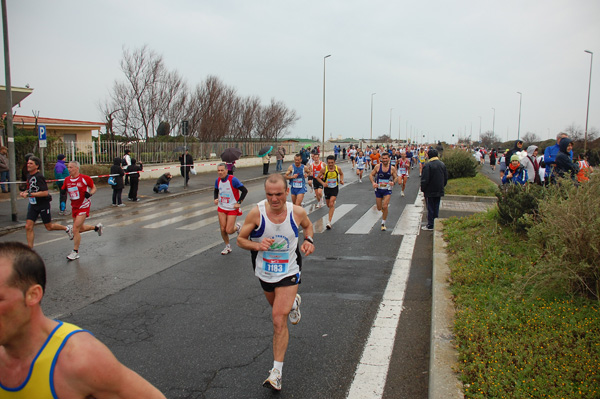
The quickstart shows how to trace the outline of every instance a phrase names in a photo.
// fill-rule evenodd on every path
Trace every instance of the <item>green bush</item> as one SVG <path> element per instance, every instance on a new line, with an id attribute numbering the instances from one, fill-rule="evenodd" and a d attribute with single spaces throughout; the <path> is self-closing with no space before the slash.
<path id="1" fill-rule="evenodd" d="M 537 184 L 528 184 L 523 186 L 516 184 L 507 184 L 500 186 L 500 191 L 495 193 L 498 199 L 498 204 L 497 221 L 506 226 L 510 226 L 517 232 L 524 232 L 534 224 L 538 214 L 538 206 L 540 201 L 545 195 L 545 189 Z"/>
<path id="2" fill-rule="evenodd" d="M 461 150 L 448 150 L 444 155 L 443 160 L 448 172 L 449 179 L 453 179 L 465 177 L 475 177 L 477 173 L 477 164 L 471 153 Z"/>
<path id="3" fill-rule="evenodd" d="M 549 188 L 547 198 L 539 203 L 539 219 L 528 231 L 529 239 L 540 247 L 540 259 L 529 273 L 526 281 L 535 281 L 531 286 L 539 292 L 562 292 L 570 294 L 584 294 L 600 300 L 600 217 L 600 174 L 591 174 L 589 181 L 577 187 L 565 180 L 562 184 Z M 530 278 L 535 275 L 535 279 Z"/>

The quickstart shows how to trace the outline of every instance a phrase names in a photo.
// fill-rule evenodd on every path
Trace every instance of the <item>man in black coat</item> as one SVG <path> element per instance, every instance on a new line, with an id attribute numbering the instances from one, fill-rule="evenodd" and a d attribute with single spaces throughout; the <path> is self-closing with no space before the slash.
<path id="1" fill-rule="evenodd" d="M 423 168 L 421 178 L 421 190 L 424 194 L 428 212 L 428 218 L 427 225 L 423 226 L 423 230 L 433 230 L 434 224 L 434 219 L 439 216 L 439 209 L 442 195 L 444 197 L 444 188 L 447 183 L 448 175 L 445 164 L 439 160 L 437 150 L 431 148 L 428 152 L 428 161 Z"/>
<path id="2" fill-rule="evenodd" d="M 190 177 L 190 170 L 193 169 L 193 159 L 191 154 L 189 154 L 187 149 L 185 149 L 185 152 L 181 155 L 179 156 L 179 160 L 181 165 L 180 169 L 181 175 L 184 179 L 184 186 L 187 188 Z"/>

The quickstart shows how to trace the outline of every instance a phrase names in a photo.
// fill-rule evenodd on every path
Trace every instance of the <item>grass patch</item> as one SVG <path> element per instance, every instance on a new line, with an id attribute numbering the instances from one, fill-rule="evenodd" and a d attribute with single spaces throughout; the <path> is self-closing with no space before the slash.
<path id="1" fill-rule="evenodd" d="M 450 195 L 488 196 L 493 197 L 498 190 L 497 185 L 479 172 L 475 177 L 465 178 L 449 179 L 445 189 L 445 194 Z"/>
<path id="2" fill-rule="evenodd" d="M 460 219 L 454 218 L 444 221 L 444 233 L 450 253 L 451 289 L 455 299 L 455 328 L 456 346 L 459 352 L 459 370 L 466 398 L 600 398 L 600 311 L 598 301 L 565 295 L 554 295 L 548 292 L 543 295 L 533 295 L 519 288 L 520 282 L 539 257 L 535 246 L 528 243 L 525 237 L 497 224 L 494 218 L 495 209 L 487 212 Z"/>

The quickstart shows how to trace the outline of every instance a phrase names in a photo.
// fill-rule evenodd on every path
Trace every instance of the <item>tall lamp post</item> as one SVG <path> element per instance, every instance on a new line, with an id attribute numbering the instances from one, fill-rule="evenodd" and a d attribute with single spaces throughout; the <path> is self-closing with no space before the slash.
<path id="1" fill-rule="evenodd" d="M 590 64 L 589 84 L 588 89 L 588 99 L 587 103 L 586 122 L 585 132 L 584 145 L 584 153 L 588 152 L 587 151 L 587 144 L 588 128 L 589 106 L 590 98 L 591 84 L 592 68 L 593 56 L 593 52 L 592 52 L 588 50 L 583 50 L 591 55 Z"/>
<path id="2" fill-rule="evenodd" d="M 390 108 L 390 119 L 389 136 L 391 141 L 392 136 L 391 132 L 392 124 L 392 112 L 393 108 Z"/>
<path id="3" fill-rule="evenodd" d="M 482 122 L 482 118 L 483 117 L 479 116 L 480 121 L 479 134 L 479 140 L 477 141 L 481 141 L 481 136 Z"/>
<path id="4" fill-rule="evenodd" d="M 520 133 L 521 115 L 521 110 L 522 98 L 522 94 L 521 92 L 517 92 L 520 96 L 519 116 L 518 129 L 518 135 L 517 140 L 520 140 Z"/>
<path id="5" fill-rule="evenodd" d="M 372 144 L 372 135 L 373 117 L 373 96 L 377 93 L 372 93 L 371 96 L 371 114 L 370 131 L 370 144 Z"/>
<path id="6" fill-rule="evenodd" d="M 493 115 L 493 127 L 492 132 L 494 136 L 495 134 L 495 108 L 492 107 L 493 112 L 494 110 Z"/>
<path id="7" fill-rule="evenodd" d="M 323 120 L 322 141 L 322 150 L 324 153 L 325 149 L 325 89 L 326 87 L 325 82 L 326 70 L 326 59 L 332 55 L 326 55 L 324 58 L 324 64 L 323 85 Z"/>

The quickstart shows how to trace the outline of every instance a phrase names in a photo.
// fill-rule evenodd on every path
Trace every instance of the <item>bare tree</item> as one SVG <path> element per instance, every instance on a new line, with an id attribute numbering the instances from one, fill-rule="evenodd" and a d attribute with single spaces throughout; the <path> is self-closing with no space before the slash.
<path id="1" fill-rule="evenodd" d="M 492 131 L 486 131 L 480 135 L 480 138 L 481 146 L 485 148 L 491 148 L 495 145 L 494 144 L 499 142 L 500 138 Z"/>
<path id="2" fill-rule="evenodd" d="M 290 127 L 294 125 L 299 118 L 294 110 L 289 109 L 281 102 L 271 98 L 271 103 L 267 106 L 262 108 L 257 114 L 256 122 L 257 128 L 256 137 L 262 140 L 277 140 L 287 134 Z"/>
<path id="3" fill-rule="evenodd" d="M 539 136 L 532 132 L 526 132 L 522 137 L 522 141 L 523 139 L 524 143 L 530 143 L 539 142 L 540 140 Z"/>
<path id="4" fill-rule="evenodd" d="M 120 64 L 121 69 L 125 76 L 125 81 L 115 81 L 109 101 L 100 108 L 109 121 L 112 129 L 127 137 L 147 139 L 155 134 L 160 122 L 164 121 L 168 122 L 173 126 L 177 126 L 187 99 L 187 85 L 176 71 L 169 72 L 166 68 L 162 57 L 145 46 L 132 51 L 123 48 L 123 57 Z"/>
<path id="5" fill-rule="evenodd" d="M 565 131 L 569 136 L 569 137 L 572 141 L 576 141 L 583 140 L 585 136 L 585 132 L 583 128 L 581 126 L 577 126 L 574 122 L 566 128 Z"/>

